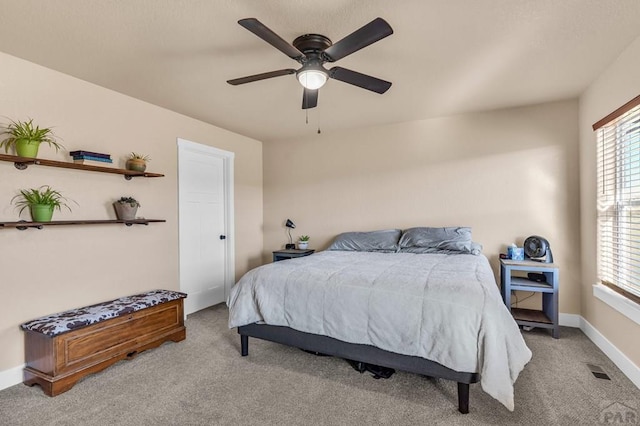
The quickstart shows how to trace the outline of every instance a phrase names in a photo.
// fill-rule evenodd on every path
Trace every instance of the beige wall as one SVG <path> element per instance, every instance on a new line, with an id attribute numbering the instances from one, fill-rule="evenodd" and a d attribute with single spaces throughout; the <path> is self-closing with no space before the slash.
<path id="1" fill-rule="evenodd" d="M 2 303 L 0 314 L 0 371 L 23 364 L 23 337 L 18 324 L 34 317 L 156 288 L 179 289 L 178 274 L 177 137 L 235 152 L 235 219 L 236 275 L 240 276 L 260 262 L 262 243 L 262 146 L 259 142 L 7 55 L 0 53 L 0 116 L 16 119 L 31 117 L 42 126 L 53 126 L 69 150 L 81 149 L 112 153 L 122 167 L 122 158 L 132 151 L 150 154 L 149 171 L 164 173 L 164 178 L 124 180 L 122 176 L 32 166 L 24 171 L 17 171 L 11 163 L 0 162 L 0 220 L 13 221 L 19 218 L 9 199 L 20 189 L 49 184 L 80 204 L 71 212 L 55 213 L 55 219 L 115 219 L 110 202 L 122 196 L 134 196 L 142 203 L 140 214 L 146 217 L 167 219 L 167 223 L 128 227 L 114 225 L 51 227 L 40 230 L 19 231 L 14 229 L 0 230 L 0 284 Z M 42 145 L 39 157 L 68 161 L 68 155 Z M 29 218 L 27 211 L 22 217 Z"/>
<path id="2" fill-rule="evenodd" d="M 636 365 L 640 367 L 640 326 L 593 296 L 592 286 L 597 283 L 596 259 L 596 136 L 592 129 L 594 123 L 640 94 L 640 38 L 637 38 L 618 58 L 583 94 L 580 99 L 580 165 L 581 197 L 581 234 L 583 243 L 582 258 L 582 316 L 619 349 Z"/>
<path id="3" fill-rule="evenodd" d="M 127 228 L 113 225 L 49 228 L 39 231 L 0 230 L 0 287 L 3 304 L 0 314 L 0 372 L 23 363 L 21 322 L 41 315 L 154 288 L 178 289 L 177 173 L 176 138 L 180 137 L 235 152 L 236 277 L 270 258 L 270 252 L 286 243 L 284 220 L 289 217 L 299 225 L 292 235 L 310 234 L 313 248 L 324 249 L 335 235 L 346 230 L 370 230 L 394 227 L 472 225 L 475 238 L 483 247 L 497 273 L 497 256 L 510 241 L 521 243 L 526 236 L 539 233 L 550 240 L 561 271 L 560 311 L 582 315 L 638 366 L 640 350 L 635 343 L 640 327 L 592 296 L 591 285 L 596 282 L 595 257 L 595 147 L 591 124 L 640 92 L 640 37 L 582 94 L 579 103 L 568 101 L 317 135 L 310 129 L 309 137 L 265 144 L 224 130 L 7 55 L 0 53 L 0 116 L 19 119 L 31 117 L 43 125 L 53 125 L 68 149 L 91 149 L 111 152 L 118 160 L 134 149 L 152 155 L 149 170 L 164 173 L 166 178 L 125 180 L 118 176 L 36 167 L 20 172 L 9 163 L 0 163 L 0 220 L 17 220 L 16 212 L 9 201 L 19 188 L 51 184 L 79 203 L 72 212 L 56 213 L 58 219 L 114 218 L 109 201 L 127 194 L 142 201 L 141 215 L 167 219 L 167 223 Z M 69 158 L 44 146 L 39 156 L 59 160 Z"/>
<path id="4" fill-rule="evenodd" d="M 537 234 L 548 237 L 561 270 L 560 311 L 566 313 L 580 314 L 578 139 L 578 101 L 564 101 L 533 106 L 410 122 L 331 134 L 318 135 L 310 130 L 309 137 L 264 144 L 264 222 L 265 260 L 269 259 L 271 250 L 281 248 L 287 239 L 283 223 L 289 217 L 298 225 L 293 235 L 310 234 L 312 248 L 323 249 L 340 232 L 423 226 L 472 226 L 474 240 L 482 243 L 496 273 L 498 268 L 498 253 L 506 251 L 506 245 L 514 241 L 521 245 L 526 236 Z"/>

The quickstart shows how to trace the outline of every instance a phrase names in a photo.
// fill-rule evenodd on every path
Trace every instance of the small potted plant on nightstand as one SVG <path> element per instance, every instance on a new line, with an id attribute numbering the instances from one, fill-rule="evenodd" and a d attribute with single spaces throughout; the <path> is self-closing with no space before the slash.
<path id="1" fill-rule="evenodd" d="M 151 160 L 149 156 L 132 152 L 126 162 L 125 168 L 128 170 L 143 172 L 146 170 L 146 162 Z"/>
<path id="2" fill-rule="evenodd" d="M 298 248 L 302 250 L 307 249 L 308 247 L 309 242 L 310 238 L 308 235 L 303 235 L 299 237 L 298 244 Z"/>
<path id="3" fill-rule="evenodd" d="M 20 208 L 19 215 L 25 208 L 29 208 L 33 222 L 50 222 L 55 208 L 61 211 L 61 207 L 65 207 L 71 212 L 71 208 L 65 203 L 69 200 L 64 197 L 57 191 L 46 185 L 33 189 L 22 189 L 19 194 L 12 198 L 12 202 L 15 202 L 17 208 Z"/>
<path id="4" fill-rule="evenodd" d="M 122 197 L 113 203 L 116 213 L 118 220 L 134 220 L 136 217 L 137 210 L 140 205 L 138 201 L 132 197 Z"/>
<path id="5" fill-rule="evenodd" d="M 33 123 L 33 118 L 26 121 L 16 121 L 10 120 L 9 124 L 3 126 L 0 130 L 0 135 L 4 136 L 8 136 L 0 142 L 0 147 L 4 146 L 7 153 L 11 147 L 14 147 L 17 156 L 31 158 L 36 158 L 41 143 L 46 143 L 58 150 L 64 147 L 57 142 L 57 138 L 50 128 L 41 128 Z"/>

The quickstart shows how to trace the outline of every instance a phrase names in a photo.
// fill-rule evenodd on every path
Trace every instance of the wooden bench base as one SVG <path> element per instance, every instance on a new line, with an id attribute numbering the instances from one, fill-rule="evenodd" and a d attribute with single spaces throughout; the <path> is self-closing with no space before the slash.
<path id="1" fill-rule="evenodd" d="M 39 383 L 46 395 L 55 396 L 70 389 L 81 379 L 87 375 L 100 371 L 121 360 L 134 358 L 138 353 L 158 346 L 167 341 L 177 342 L 185 339 L 186 331 L 184 324 L 183 299 L 177 299 L 122 316 L 103 321 L 65 333 L 53 336 L 27 330 L 25 337 L 26 365 L 23 384 L 30 386 Z"/>

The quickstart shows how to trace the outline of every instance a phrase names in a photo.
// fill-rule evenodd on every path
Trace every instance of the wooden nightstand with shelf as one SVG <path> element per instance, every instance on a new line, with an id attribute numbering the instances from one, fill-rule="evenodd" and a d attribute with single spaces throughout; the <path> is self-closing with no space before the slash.
<path id="1" fill-rule="evenodd" d="M 506 259 L 500 259 L 500 273 L 501 293 L 504 302 L 518 324 L 523 326 L 536 327 L 550 329 L 554 338 L 559 338 L 558 305 L 559 269 L 555 264 L 532 261 L 517 261 Z M 542 306 L 541 310 L 515 308 L 511 307 L 511 291 L 521 291 L 542 293 Z M 531 280 L 525 276 L 519 276 L 518 273 L 526 274 L 531 273 L 541 274 L 546 278 L 544 282 Z"/>
<path id="2" fill-rule="evenodd" d="M 273 262 L 294 258 L 308 256 L 314 253 L 316 251 L 312 249 L 303 249 L 305 250 L 297 249 L 287 249 L 281 250 L 273 251 Z"/>

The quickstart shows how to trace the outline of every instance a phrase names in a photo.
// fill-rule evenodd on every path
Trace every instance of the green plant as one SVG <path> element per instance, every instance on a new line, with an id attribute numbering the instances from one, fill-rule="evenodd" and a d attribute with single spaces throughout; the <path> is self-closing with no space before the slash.
<path id="1" fill-rule="evenodd" d="M 310 239 L 311 238 L 307 235 L 302 235 L 299 237 L 299 241 L 302 242 L 308 242 Z"/>
<path id="2" fill-rule="evenodd" d="M 20 208 L 19 215 L 26 208 L 36 205 L 44 205 L 51 206 L 55 209 L 61 211 L 61 207 L 65 207 L 70 211 L 72 210 L 66 202 L 71 201 L 64 197 L 57 191 L 46 185 L 44 185 L 36 189 L 21 189 L 19 193 L 10 200 L 16 204 L 16 208 Z"/>
<path id="3" fill-rule="evenodd" d="M 131 152 L 130 156 L 129 154 L 129 159 L 134 160 L 136 160 L 151 161 L 150 157 L 147 155 Z"/>
<path id="4" fill-rule="evenodd" d="M 136 206 L 140 207 L 141 205 L 137 200 L 132 197 L 121 197 L 117 202 L 121 204 L 128 204 L 132 207 L 136 207 Z"/>
<path id="5" fill-rule="evenodd" d="M 39 126 L 33 124 L 33 119 L 29 119 L 28 121 L 16 121 L 10 120 L 9 124 L 4 126 L 0 135 L 7 135 L 9 136 L 0 142 L 0 147 L 5 146 L 5 152 L 8 152 L 10 147 L 14 147 L 20 141 L 25 141 L 29 144 L 35 144 L 46 143 L 54 147 L 57 151 L 64 148 L 61 144 L 57 142 L 57 137 L 50 128 L 39 128 Z"/>

